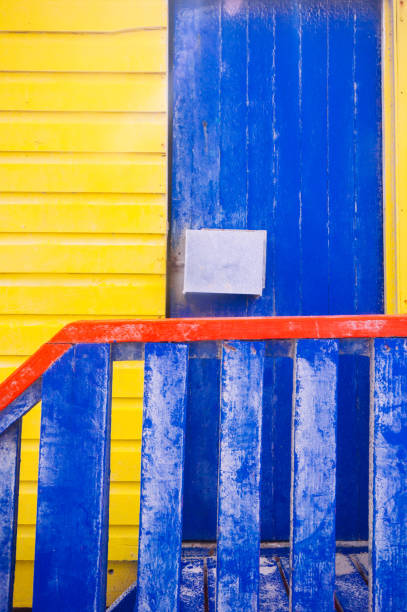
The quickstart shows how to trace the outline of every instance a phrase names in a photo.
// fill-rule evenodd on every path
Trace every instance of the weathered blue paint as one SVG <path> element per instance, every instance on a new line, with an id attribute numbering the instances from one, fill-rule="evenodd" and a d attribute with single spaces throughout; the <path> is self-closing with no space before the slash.
<path id="1" fill-rule="evenodd" d="M 335 590 L 338 601 L 342 608 L 343 612 L 366 612 L 368 609 L 368 588 L 366 583 L 348 555 L 341 553 L 337 553 L 336 558 L 336 565 Z"/>
<path id="2" fill-rule="evenodd" d="M 296 349 L 295 370 L 295 395 L 293 403 L 293 448 L 292 463 L 290 564 L 292 569 L 290 580 L 290 610 L 297 612 L 315 610 L 319 612 L 332 612 L 335 575 L 335 518 L 336 454 L 337 377 L 338 357 L 338 343 L 332 340 L 298 340 Z"/>
<path id="3" fill-rule="evenodd" d="M 113 361 L 144 360 L 144 343 L 117 343 L 112 345 L 112 357 Z"/>
<path id="4" fill-rule="evenodd" d="M 374 355 L 372 371 L 374 378 L 374 391 L 371 409 L 371 445 L 370 472 L 371 482 L 369 543 L 371 559 L 370 592 L 370 602 L 372 611 L 377 612 L 385 610 L 407 610 L 407 339 L 394 339 L 378 339 L 374 341 Z"/>
<path id="5" fill-rule="evenodd" d="M 259 607 L 259 612 L 288 612 L 289 604 L 288 596 L 277 564 L 273 557 L 277 554 L 283 564 L 286 559 L 288 565 L 288 556 L 280 556 L 281 550 L 262 550 L 260 558 Z M 215 596 L 216 584 L 216 558 L 207 558 L 208 578 L 208 612 L 215 612 L 215 608 L 216 600 Z"/>
<path id="6" fill-rule="evenodd" d="M 0 434 L 1 434 L 14 423 L 16 422 L 34 406 L 41 400 L 42 380 L 40 378 L 34 383 L 23 393 L 6 408 L 0 413 Z"/>
<path id="7" fill-rule="evenodd" d="M 213 0 L 209 1 L 177 0 L 173 2 L 173 45 L 172 193 L 169 262 L 169 316 L 278 315 L 383 312 L 383 278 L 381 150 L 380 0 L 302 0 Z M 239 296 L 183 295 L 184 236 L 186 228 L 212 228 L 268 230 L 266 287 L 261 298 Z M 338 536 L 345 539 L 367 538 L 367 463 L 369 395 L 365 377 L 366 361 L 341 358 L 340 376 L 351 386 L 351 393 L 340 395 L 338 409 Z M 216 473 L 206 466 L 215 461 L 219 409 L 217 372 L 208 386 L 207 363 L 200 369 L 195 365 L 194 385 L 205 390 L 206 403 L 191 392 L 187 408 L 196 446 L 187 443 L 185 507 L 195 508 L 193 522 L 186 512 L 185 538 L 215 538 Z M 287 418 L 291 397 L 286 381 L 291 375 L 290 359 L 267 357 L 264 393 L 266 415 L 278 410 L 279 418 L 264 418 L 263 446 L 274 450 L 263 457 L 263 470 L 268 474 L 269 492 L 262 499 L 262 539 L 288 539 L 289 487 L 286 463 L 290 448 L 290 426 Z M 211 442 L 203 441 L 209 421 L 213 429 Z M 351 471 L 348 464 L 351 457 L 357 458 Z M 201 489 L 205 491 L 204 499 L 198 502 Z"/>
<path id="8" fill-rule="evenodd" d="M 0 435 L 0 612 L 12 612 L 15 561 L 17 526 L 19 481 L 21 436 L 21 419 Z"/>
<path id="9" fill-rule="evenodd" d="M 224 343 L 222 354 L 221 400 L 220 451 L 218 504 L 217 569 L 216 608 L 219 612 L 233 612 L 237 610 L 258 610 L 259 594 L 260 514 L 260 472 L 263 376 L 264 368 L 264 342 L 235 342 Z"/>
<path id="10" fill-rule="evenodd" d="M 180 612 L 194 612 L 205 611 L 204 580 L 204 560 L 201 558 L 197 559 L 183 559 L 181 563 L 181 580 L 180 603 Z"/>
<path id="11" fill-rule="evenodd" d="M 181 560 L 181 575 L 180 598 L 180 612 L 204 612 L 204 564 L 203 557 L 201 554 L 199 558 L 185 558 Z M 107 612 L 133 612 L 135 606 L 137 590 L 137 582 L 134 582 L 109 608 Z M 191 556 L 195 552 L 192 549 Z"/>
<path id="12" fill-rule="evenodd" d="M 135 611 L 179 610 L 181 558 L 183 481 L 186 397 L 188 351 L 188 346 L 184 344 L 166 344 L 152 343 L 145 346 L 145 376 L 142 445 L 140 527 L 139 534 L 138 576 L 137 598 Z"/>
<path id="13" fill-rule="evenodd" d="M 33 612 L 62 611 L 100 612 L 105 610 L 106 592 L 109 493 L 111 389 L 112 369 L 110 345 L 77 345 L 71 349 L 44 374 L 39 468 L 37 522 L 35 557 Z"/>
<path id="14" fill-rule="evenodd" d="M 267 612 L 288 612 L 289 608 L 289 602 L 287 593 L 281 576 L 280 571 L 275 559 L 262 556 L 260 558 L 260 587 L 259 610 Z"/>

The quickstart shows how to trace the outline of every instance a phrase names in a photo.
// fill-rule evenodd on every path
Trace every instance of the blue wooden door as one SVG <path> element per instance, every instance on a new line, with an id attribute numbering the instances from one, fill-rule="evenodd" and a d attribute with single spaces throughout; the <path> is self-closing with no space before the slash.
<path id="1" fill-rule="evenodd" d="M 171 48 L 172 130 L 171 215 L 169 265 L 169 316 L 218 316 L 383 313 L 383 250 L 382 246 L 380 0 L 173 0 Z M 191 348 L 187 415 L 184 514 L 184 539 L 215 539 L 220 377 L 219 356 L 215 345 L 205 344 Z M 363 342 L 351 347 L 342 341 L 338 364 L 337 539 L 367 538 L 369 360 Z M 267 229 L 266 286 L 262 297 L 219 295 L 183 294 L 184 239 L 187 228 Z M 266 345 L 263 411 L 261 498 L 262 540 L 289 539 L 289 515 L 292 348 L 287 342 Z"/>

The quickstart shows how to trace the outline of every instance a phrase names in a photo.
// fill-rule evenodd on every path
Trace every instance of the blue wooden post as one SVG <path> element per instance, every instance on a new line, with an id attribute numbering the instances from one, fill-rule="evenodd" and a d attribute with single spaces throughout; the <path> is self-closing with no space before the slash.
<path id="1" fill-rule="evenodd" d="M 222 355 L 220 452 L 218 506 L 218 532 L 216 610 L 224 612 L 235 612 L 239 610 L 249 610 L 254 612 L 258 609 L 259 599 L 260 512 L 260 472 L 264 351 L 264 342 L 236 342 L 224 343 Z"/>
<path id="2" fill-rule="evenodd" d="M 372 612 L 407 610 L 407 339 L 375 339 L 374 344 L 374 394 L 371 408 L 370 507 L 370 551 L 371 557 L 370 600 Z"/>
<path id="3" fill-rule="evenodd" d="M 319 612 L 332 612 L 333 606 L 335 575 L 335 511 L 336 459 L 336 399 L 338 352 L 337 342 L 332 340 L 306 340 L 297 341 L 295 364 L 295 390 L 293 412 L 293 450 L 292 463 L 290 563 L 291 567 L 290 590 L 290 610 L 297 612 L 315 610 Z"/>
<path id="4" fill-rule="evenodd" d="M 139 612 L 174 611 L 179 609 L 181 562 L 183 473 L 184 465 L 186 388 L 188 357 L 188 346 L 184 344 L 158 344 L 146 344 L 145 355 L 145 376 L 142 448 L 140 528 L 139 535 L 138 584 L 135 610 Z"/>
<path id="5" fill-rule="evenodd" d="M 21 433 L 21 419 L 0 435 L 0 612 L 8 612 L 12 611 L 15 559 L 17 523 L 19 480 Z"/>
<path id="6" fill-rule="evenodd" d="M 111 376 L 112 366 L 110 345 L 76 345 L 44 374 L 39 469 L 33 604 L 33 612 L 70 612 L 77 610 L 83 612 L 100 612 L 105 610 L 107 561 L 110 453 Z"/>

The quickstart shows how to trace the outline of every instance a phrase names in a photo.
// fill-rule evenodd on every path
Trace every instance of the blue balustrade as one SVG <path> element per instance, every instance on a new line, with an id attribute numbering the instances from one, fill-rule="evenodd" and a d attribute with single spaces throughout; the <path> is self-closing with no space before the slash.
<path id="1" fill-rule="evenodd" d="M 142 450 L 138 579 L 111 607 L 112 612 L 177 611 L 183 612 L 290 611 L 298 612 L 339 610 L 348 611 L 401 612 L 407 608 L 407 339 L 379 338 L 363 343 L 366 359 L 370 358 L 371 410 L 370 445 L 370 559 L 362 541 L 353 548 L 337 546 L 335 530 L 338 400 L 338 356 L 344 344 L 333 339 L 300 339 L 284 350 L 284 359 L 292 365 L 292 410 L 281 418 L 292 418 L 292 435 L 290 543 L 260 543 L 260 496 L 268 484 L 262 471 L 262 426 L 264 418 L 263 383 L 266 350 L 281 351 L 281 342 L 232 340 L 217 345 L 221 356 L 220 393 L 217 545 L 182 546 L 184 462 L 187 430 L 188 385 L 189 363 L 195 356 L 188 343 L 157 342 L 145 345 L 145 375 Z M 61 611 L 102 612 L 106 607 L 112 361 L 143 356 L 136 344 L 121 345 L 75 344 L 0 415 L 0 612 L 12 612 L 16 542 L 21 431 L 21 417 L 42 397 L 42 407 L 33 606 L 34 612 Z"/>

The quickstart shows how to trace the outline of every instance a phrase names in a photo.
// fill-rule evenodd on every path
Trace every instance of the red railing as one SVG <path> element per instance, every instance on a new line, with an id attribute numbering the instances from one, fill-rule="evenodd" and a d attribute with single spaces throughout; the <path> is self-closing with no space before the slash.
<path id="1" fill-rule="evenodd" d="M 292 339 L 313 338 L 317 339 L 330 338 L 342 339 L 349 338 L 407 337 L 407 315 L 364 315 L 342 316 L 297 317 L 203 318 L 151 320 L 97 321 L 79 321 L 66 326 L 30 357 L 0 385 L 0 411 L 4 409 L 22 393 L 46 371 L 48 367 L 66 352 L 72 344 L 83 343 L 165 342 L 177 342 L 221 340 Z"/>

